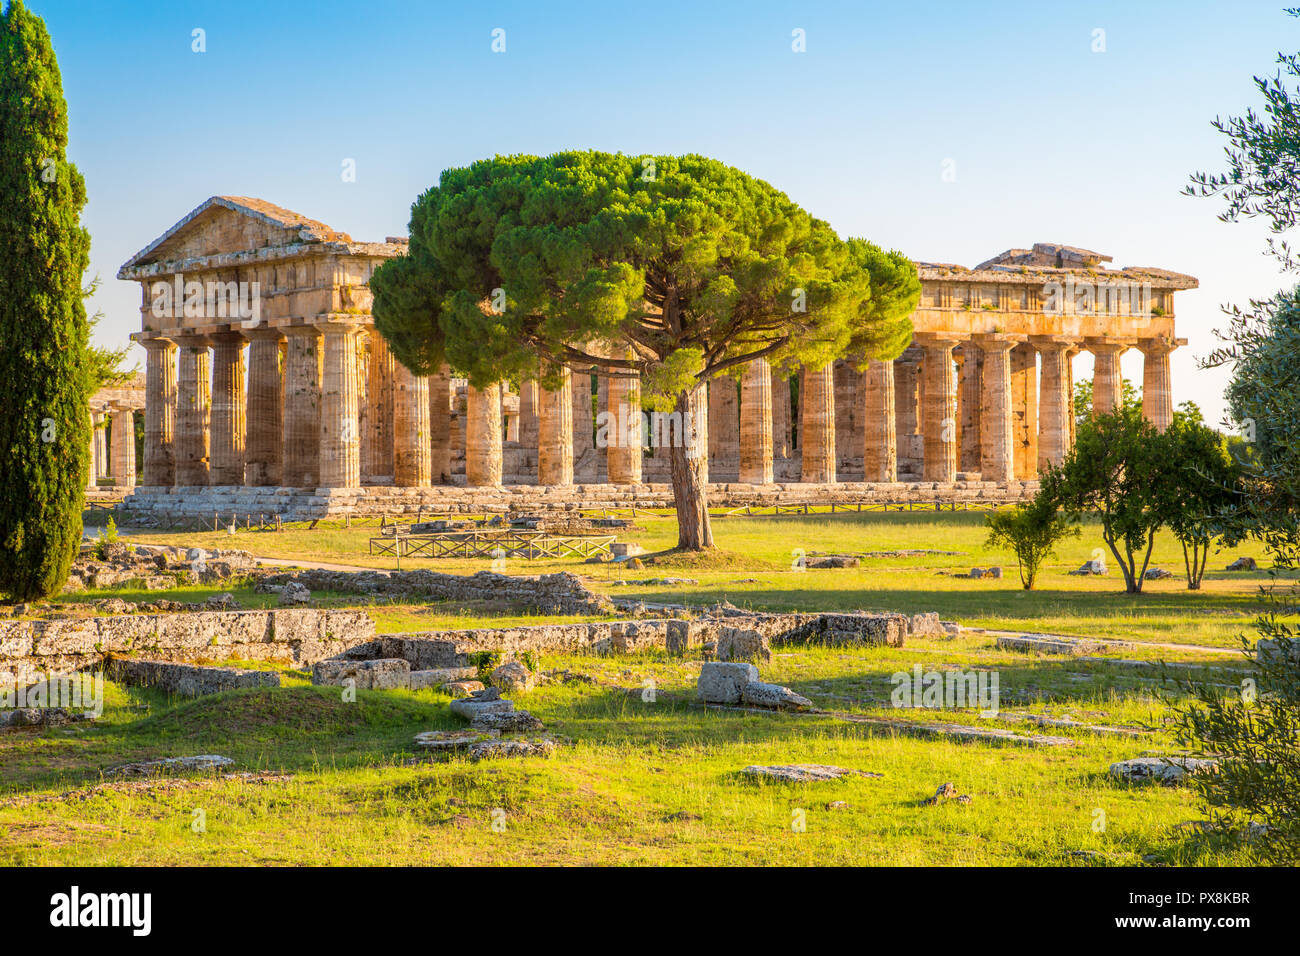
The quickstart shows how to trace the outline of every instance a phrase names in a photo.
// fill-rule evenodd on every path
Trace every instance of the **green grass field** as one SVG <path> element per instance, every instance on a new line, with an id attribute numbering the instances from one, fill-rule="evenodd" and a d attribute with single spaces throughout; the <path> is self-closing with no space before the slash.
<path id="1" fill-rule="evenodd" d="M 541 669 L 585 674 L 591 682 L 549 682 L 518 700 L 569 743 L 549 759 L 417 761 L 415 733 L 458 726 L 440 692 L 360 692 L 354 703 L 285 669 L 279 690 L 239 691 L 190 701 L 109 684 L 105 714 L 94 724 L 0 733 L 0 864 L 375 864 L 540 863 L 1247 865 L 1254 861 L 1248 844 L 1203 838 L 1185 823 L 1205 817 L 1188 789 L 1121 784 L 1106 774 L 1114 760 L 1174 752 L 1166 694 L 1178 695 L 1152 668 L 998 650 L 990 634 L 911 639 L 904 648 L 777 648 L 762 677 L 791 687 L 831 714 L 803 715 L 706 710 L 693 700 L 699 662 L 653 653 L 617 657 L 543 656 Z M 1102 579 L 1069 576 L 1101 543 L 1094 527 L 1062 549 L 1035 592 L 1022 592 L 1010 556 L 985 548 L 978 514 L 901 514 L 795 518 L 727 518 L 714 522 L 723 567 L 621 569 L 575 562 L 507 562 L 506 573 L 573 571 L 610 595 L 696 604 L 719 601 L 768 610 L 858 608 L 938 612 L 967 626 L 1125 638 L 1141 645 L 1106 658 L 1182 660 L 1216 667 L 1203 675 L 1230 690 L 1244 662 L 1212 649 L 1235 647 L 1259 610 L 1268 575 L 1210 572 L 1203 592 L 1189 594 L 1178 578 L 1148 583 L 1148 593 L 1126 597 L 1117 573 Z M 141 535 L 141 539 L 244 548 L 267 557 L 384 567 L 366 554 L 367 530 L 204 535 Z M 999 711 L 894 709 L 891 676 L 920 666 L 927 670 L 989 670 L 999 676 Z M 382 632 L 508 624 L 538 620 L 520 609 L 377 603 L 369 608 Z M 226 754 L 247 777 L 227 780 L 208 773 L 123 782 L 103 772 L 125 761 L 201 753 Z M 827 763 L 884 775 L 805 785 L 757 784 L 737 773 L 749 764 Z M 966 552 L 960 555 L 869 559 L 858 569 L 793 571 L 790 556 L 799 547 L 810 553 L 920 548 Z M 1069 746 L 1032 746 L 919 735 L 917 725 L 935 722 L 1070 737 Z M 639 517 L 637 532 L 622 536 L 655 551 L 673 543 L 671 520 Z M 189 588 L 165 596 L 191 602 L 228 589 L 247 607 L 268 602 L 247 587 Z M 488 568 L 488 562 L 405 559 L 402 566 L 468 572 Z M 1181 553 L 1172 537 L 1158 541 L 1154 563 L 1181 573 Z M 1129 731 L 1123 734 L 1029 724 L 1028 714 Z M 974 802 L 931 806 L 924 801 L 949 780 Z M 968 580 L 944 573 L 1002 564 L 1003 579 Z M 79 602 L 112 595 L 148 601 L 159 593 L 122 591 L 80 594 Z M 667 575 L 699 582 L 671 587 L 644 583 Z M 1249 545 L 1211 562 L 1221 568 L 1237 554 L 1264 555 Z M 356 597 L 318 594 L 323 603 L 344 605 Z M 1154 645 L 1162 642 L 1194 646 L 1174 652 Z"/>

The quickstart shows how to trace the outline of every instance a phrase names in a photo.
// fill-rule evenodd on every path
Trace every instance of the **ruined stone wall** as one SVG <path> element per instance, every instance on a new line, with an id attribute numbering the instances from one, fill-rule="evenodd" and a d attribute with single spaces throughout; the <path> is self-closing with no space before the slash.
<path id="1" fill-rule="evenodd" d="M 109 655 L 128 655 L 163 661 L 188 661 L 238 659 L 270 661 L 305 666 L 374 640 L 375 626 L 363 610 L 284 609 L 271 611 L 201 612 L 182 614 L 148 614 L 56 620 L 0 620 L 0 684 L 32 682 L 49 674 L 61 674 L 101 665 Z"/>
<path id="2" fill-rule="evenodd" d="M 382 486 L 327 491 L 278 488 L 212 487 L 202 489 L 140 488 L 119 507 L 119 523 L 137 526 L 165 525 L 176 520 L 232 515 L 280 515 L 285 521 L 354 515 L 453 513 L 470 514 L 557 510 L 649 508 L 672 508 L 673 500 L 670 485 L 655 483 L 638 485 L 578 484 L 567 486 L 509 485 L 502 487 L 437 486 L 429 489 Z M 1020 502 L 1033 496 L 1039 484 L 1035 481 L 988 482 L 962 481 L 945 483 L 927 482 L 865 483 L 857 482 L 772 484 L 761 486 L 736 483 L 710 484 L 709 506 L 719 508 L 845 504 L 911 503 L 926 505 L 970 502 L 976 504 Z"/>
<path id="3" fill-rule="evenodd" d="M 907 636 L 939 633 L 940 625 L 937 614 L 907 615 L 884 613 L 807 613 L 775 614 L 741 612 L 698 619 L 634 620 L 420 632 L 379 636 L 373 644 L 355 647 L 346 657 L 399 658 L 408 661 L 413 670 L 467 666 L 472 654 L 490 650 L 509 656 L 525 653 L 626 653 L 650 649 L 682 654 L 717 640 L 723 629 L 740 628 L 755 631 L 774 644 L 840 646 L 863 645 L 900 646 Z"/>
<path id="4" fill-rule="evenodd" d="M 506 602 L 513 607 L 531 608 L 549 614 L 600 614 L 613 612 L 612 602 L 590 590 L 574 575 L 564 572 L 549 575 L 519 576 L 482 572 L 467 576 L 440 573 L 428 570 L 355 572 L 344 572 L 311 569 L 265 575 L 258 587 L 277 587 L 293 581 L 313 590 L 438 600 Z"/>

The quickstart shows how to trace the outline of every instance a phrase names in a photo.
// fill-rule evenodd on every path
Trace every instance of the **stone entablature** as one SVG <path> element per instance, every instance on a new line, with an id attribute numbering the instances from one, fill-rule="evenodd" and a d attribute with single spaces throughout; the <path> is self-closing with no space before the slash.
<path id="1" fill-rule="evenodd" d="M 667 456 L 602 432 L 600 421 L 640 407 L 640 383 L 575 366 L 565 387 L 551 394 L 533 382 L 474 389 L 444 370 L 428 377 L 410 375 L 373 331 L 369 278 L 382 261 L 406 253 L 405 239 L 361 244 L 321 223 L 257 199 L 213 196 L 126 263 L 118 276 L 143 285 L 142 327 L 133 337 L 147 349 L 145 486 L 154 489 L 294 488 L 295 512 L 309 489 L 317 511 L 388 485 L 415 491 L 459 483 L 485 489 L 517 484 L 567 489 L 593 481 L 634 489 L 667 481 Z M 775 370 L 757 361 L 737 380 L 725 377 L 702 386 L 695 404 L 707 425 L 698 435 L 711 480 L 760 488 L 790 480 L 820 487 L 848 479 L 883 485 L 917 479 L 947 489 L 965 481 L 1012 489 L 1064 455 L 1073 443 L 1071 358 L 1085 349 L 1094 355 L 1094 406 L 1106 411 L 1120 399 L 1120 356 L 1131 347 L 1144 352 L 1144 414 L 1162 429 L 1172 417 L 1168 355 L 1177 345 L 1172 294 L 1198 285 L 1193 277 L 1155 268 L 1108 269 L 1109 257 L 1077 247 L 1040 243 L 1029 250 L 1011 249 L 973 269 L 919 262 L 922 290 L 912 346 L 898 359 L 859 367 L 851 357 L 821 369 Z M 234 512 L 256 513 L 267 496 L 221 493 Z M 168 510 L 173 501 L 152 491 L 148 507 Z"/>

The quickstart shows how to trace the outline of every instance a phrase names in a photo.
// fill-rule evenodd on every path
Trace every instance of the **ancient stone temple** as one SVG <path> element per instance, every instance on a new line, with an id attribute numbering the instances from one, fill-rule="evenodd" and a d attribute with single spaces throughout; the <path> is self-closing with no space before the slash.
<path id="1" fill-rule="evenodd" d="M 239 513 L 315 517 L 337 514 L 669 503 L 667 453 L 672 425 L 643 415 L 637 380 L 574 367 L 554 392 L 531 382 L 476 389 L 444 370 L 428 377 L 413 375 L 395 360 L 373 328 L 369 277 L 382 261 L 405 253 L 405 238 L 368 244 L 264 200 L 213 196 L 127 262 L 117 276 L 142 285 L 141 331 L 132 336 L 146 349 L 144 473 L 127 506 L 138 518 Z M 1120 357 L 1128 348 L 1142 351 L 1144 412 L 1160 428 L 1171 418 L 1169 355 L 1175 346 L 1173 292 L 1198 285 L 1193 277 L 1154 268 L 1108 269 L 1109 257 L 1071 247 L 1039 243 L 1029 250 L 1012 249 L 973 268 L 918 262 L 923 288 L 911 348 L 893 362 L 842 360 L 820 369 L 774 370 L 763 362 L 701 388 L 694 439 L 707 463 L 715 503 L 1014 499 L 1031 490 L 1040 468 L 1064 456 L 1073 439 L 1072 358 L 1085 349 L 1095 357 L 1094 407 L 1110 409 L 1120 396 Z"/>
<path id="2" fill-rule="evenodd" d="M 125 381 L 99 389 L 91 396 L 88 409 L 93 424 L 87 492 L 102 491 L 109 496 L 135 488 L 137 480 L 136 416 L 145 410 L 146 401 L 144 376 L 134 375 Z"/>

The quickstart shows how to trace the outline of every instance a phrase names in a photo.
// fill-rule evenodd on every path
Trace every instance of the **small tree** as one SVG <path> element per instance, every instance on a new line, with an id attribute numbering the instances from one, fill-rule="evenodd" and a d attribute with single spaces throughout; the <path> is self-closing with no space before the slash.
<path id="1" fill-rule="evenodd" d="M 1102 416 L 1094 416 L 1078 426 L 1076 445 L 1058 467 L 1049 469 L 1043 477 L 1039 495 L 1064 511 L 1069 520 L 1078 521 L 1085 512 L 1097 512 L 1101 518 L 1103 539 L 1121 569 L 1128 593 L 1140 593 L 1156 533 L 1163 520 L 1155 490 L 1165 478 L 1165 464 L 1159 452 L 1158 432 L 1141 416 L 1140 407 L 1128 404 Z"/>
<path id="2" fill-rule="evenodd" d="M 920 281 L 910 260 L 861 240 L 844 240 L 773 187 L 705 156 L 633 157 L 595 152 L 565 152 L 548 157 L 504 156 L 444 172 L 439 182 L 413 204 L 408 256 L 384 263 L 371 279 L 376 325 L 399 361 L 418 374 L 429 374 L 445 360 L 480 388 L 501 380 L 536 378 L 546 387 L 557 388 L 566 367 L 626 376 L 639 373 L 645 402 L 685 423 L 694 421 L 698 386 L 718 376 L 736 376 L 758 358 L 787 376 L 799 365 L 820 369 L 843 355 L 864 362 L 898 356 L 911 340 L 910 315 L 920 296 Z M 695 442 L 684 435 L 668 447 L 681 549 L 702 550 L 713 546 L 706 499 L 705 462 L 695 455 Z"/>
<path id="3" fill-rule="evenodd" d="M 1056 544 L 1066 537 L 1080 535 L 1079 528 L 1066 519 L 1050 501 L 1040 494 L 1029 503 L 995 511 L 986 515 L 987 543 L 992 546 L 1006 545 L 1016 554 L 1023 589 L 1032 590 L 1043 561 L 1054 554 Z"/>
<path id="4" fill-rule="evenodd" d="M 89 236 L 78 220 L 87 196 L 79 170 L 66 160 L 68 117 L 58 67 L 45 25 L 16 0 L 0 16 L 0 198 L 0 395 L 0 592 L 23 602 L 57 593 L 64 585 L 82 534 L 81 512 L 89 465 L 90 423 L 87 402 L 91 379 L 82 280 L 88 265 Z"/>
<path id="5" fill-rule="evenodd" d="M 1091 379 L 1085 378 L 1075 382 L 1072 403 L 1072 409 L 1075 417 L 1076 427 L 1090 417 L 1093 411 L 1093 383 Z M 1121 390 L 1120 403 L 1122 407 L 1140 407 L 1141 399 L 1139 391 L 1130 379 L 1124 378 L 1121 382 Z"/>
<path id="6" fill-rule="evenodd" d="M 1188 590 L 1199 590 L 1210 553 L 1217 543 L 1231 545 L 1240 539 L 1241 533 L 1231 520 L 1231 514 L 1240 497 L 1240 466 L 1233 458 L 1222 435 L 1202 423 L 1189 411 L 1176 412 L 1170 426 L 1158 439 L 1169 475 L 1154 488 L 1162 521 L 1178 539 L 1182 546 Z"/>

